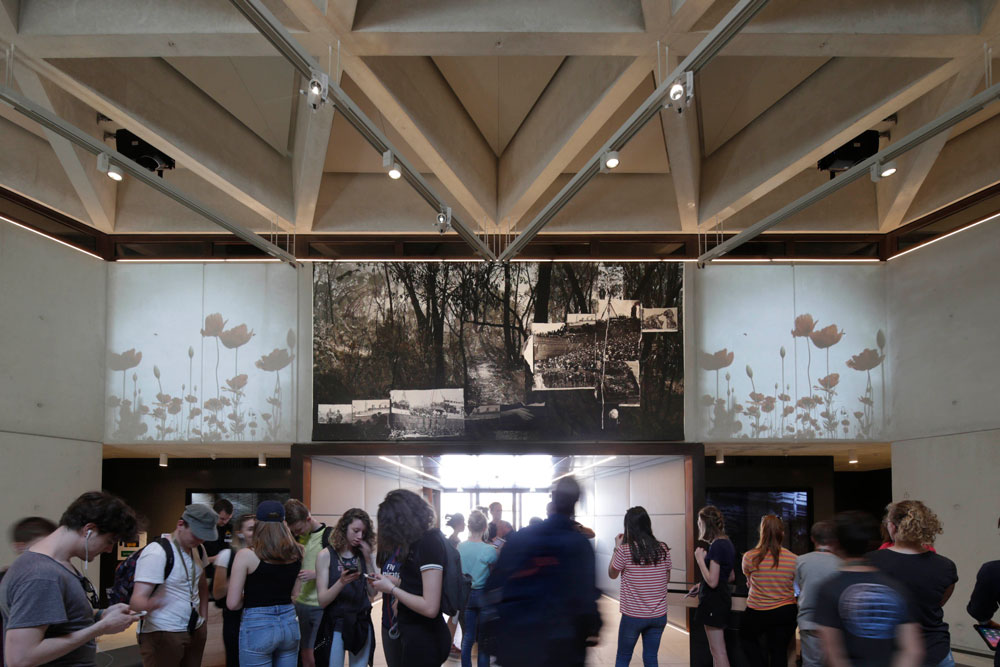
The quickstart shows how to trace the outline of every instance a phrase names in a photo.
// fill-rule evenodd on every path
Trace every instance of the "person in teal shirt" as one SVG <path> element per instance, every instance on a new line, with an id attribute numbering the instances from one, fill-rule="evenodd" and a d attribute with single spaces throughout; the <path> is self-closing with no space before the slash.
<path id="1" fill-rule="evenodd" d="M 493 546 L 482 541 L 487 529 L 487 519 L 481 511 L 473 511 L 470 515 L 467 523 L 469 531 L 469 539 L 458 546 L 463 572 L 472 578 L 472 588 L 465 612 L 465 633 L 462 638 L 461 667 L 471 667 L 471 654 L 473 645 L 477 642 L 477 624 L 482 603 L 483 587 L 498 556 L 497 549 Z M 490 659 L 480 646 L 477 661 L 477 667 L 489 667 Z"/>

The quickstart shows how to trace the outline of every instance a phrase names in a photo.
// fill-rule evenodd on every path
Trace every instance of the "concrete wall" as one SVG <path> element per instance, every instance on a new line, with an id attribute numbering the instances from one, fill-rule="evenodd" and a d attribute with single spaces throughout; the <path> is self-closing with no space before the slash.
<path id="1" fill-rule="evenodd" d="M 622 469 L 606 474 L 599 474 L 594 477 L 594 521 L 596 562 L 598 587 L 607 595 L 618 600 L 620 591 L 620 580 L 610 580 L 607 570 L 615 545 L 615 536 L 623 531 L 623 521 L 626 510 L 640 504 L 650 515 L 654 535 L 671 547 L 672 564 L 671 579 L 674 586 L 681 586 L 686 579 L 685 504 L 690 491 L 686 489 L 684 458 L 657 457 L 649 461 L 634 461 Z M 682 622 L 685 617 L 682 609 L 670 608 L 667 615 L 673 622 Z M 641 459 L 646 457 L 629 457 Z"/>
<path id="2" fill-rule="evenodd" d="M 0 509 L 0 527 L 5 533 L 13 522 L 28 515 L 41 515 L 57 521 L 68 504 L 81 493 L 101 487 L 101 461 L 103 372 L 105 341 L 105 296 L 107 269 L 103 262 L 0 220 L 0 388 L 0 483 L 5 501 Z M 14 555 L 6 548 L 0 550 L 0 566 L 8 566 Z"/>
<path id="3" fill-rule="evenodd" d="M 1000 369 L 996 328 L 1000 320 L 1000 277 L 995 270 L 1000 258 L 1000 221 L 990 221 L 893 261 L 888 266 L 889 352 L 894 386 L 892 414 L 897 435 L 892 446 L 893 499 L 921 499 L 937 513 L 945 530 L 936 543 L 938 551 L 956 562 L 960 579 L 950 602 L 945 606 L 945 620 L 951 625 L 953 646 L 982 651 L 983 645 L 972 629 L 972 619 L 964 612 L 981 562 L 1000 557 L 1000 541 L 995 528 L 1000 507 L 997 477 L 1000 470 L 1000 416 L 995 385 Z"/>
<path id="4" fill-rule="evenodd" d="M 398 476 L 388 476 L 365 470 L 363 466 L 344 461 L 336 462 L 315 457 L 312 461 L 311 484 L 311 497 L 306 501 L 313 516 L 319 520 L 331 525 L 336 523 L 345 511 L 358 506 L 368 512 L 374 522 L 376 520 L 377 508 L 388 492 L 395 489 L 404 488 L 419 493 L 422 485 L 414 481 Z"/>

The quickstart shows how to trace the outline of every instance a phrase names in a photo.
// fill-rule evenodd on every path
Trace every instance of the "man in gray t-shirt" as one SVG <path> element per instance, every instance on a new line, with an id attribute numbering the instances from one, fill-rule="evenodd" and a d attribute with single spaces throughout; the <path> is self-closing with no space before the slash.
<path id="1" fill-rule="evenodd" d="M 88 579 L 77 571 L 70 559 L 74 558 L 89 562 L 102 553 L 110 552 L 120 539 L 134 534 L 136 526 L 135 514 L 123 501 L 108 494 L 93 492 L 82 494 L 64 513 L 55 532 L 40 540 L 15 560 L 0 584 L 0 610 L 4 623 L 4 658 L 7 664 L 51 665 L 89 667 L 95 665 L 96 637 L 125 630 L 136 618 L 124 603 L 95 614 L 96 594 Z"/>
<path id="2" fill-rule="evenodd" d="M 824 658 L 814 617 L 818 592 L 824 582 L 836 574 L 842 562 L 831 550 L 835 540 L 835 527 L 832 521 L 820 521 L 812 526 L 811 537 L 816 549 L 812 552 L 799 556 L 796 561 L 795 584 L 799 591 L 798 602 L 798 620 L 802 657 L 802 667 L 819 667 L 824 664 Z"/>
<path id="3" fill-rule="evenodd" d="M 45 627 L 44 638 L 61 637 L 95 624 L 95 613 L 88 599 L 81 579 L 48 556 L 29 551 L 18 558 L 15 565 L 4 579 L 0 588 L 0 608 L 3 614 L 6 629 Z M 91 665 L 95 664 L 96 640 L 90 640 L 52 662 L 61 665 Z"/>

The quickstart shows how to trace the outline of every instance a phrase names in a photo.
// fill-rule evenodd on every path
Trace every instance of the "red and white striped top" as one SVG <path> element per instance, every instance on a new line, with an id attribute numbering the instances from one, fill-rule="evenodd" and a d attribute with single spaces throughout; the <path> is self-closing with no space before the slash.
<path id="1" fill-rule="evenodd" d="M 669 549 L 657 565 L 635 565 L 628 544 L 623 544 L 615 549 L 612 558 L 612 567 L 621 572 L 620 610 L 623 615 L 639 618 L 656 618 L 667 614 L 667 585 L 670 578 L 671 561 Z"/>
<path id="2" fill-rule="evenodd" d="M 780 550 L 777 567 L 771 554 L 766 554 L 757 566 L 753 566 L 753 560 L 758 551 L 755 547 L 744 555 L 742 566 L 744 574 L 748 577 L 749 593 L 747 604 L 748 608 L 759 610 L 771 610 L 782 606 L 796 603 L 793 583 L 795 575 L 796 554 L 783 547 Z"/>

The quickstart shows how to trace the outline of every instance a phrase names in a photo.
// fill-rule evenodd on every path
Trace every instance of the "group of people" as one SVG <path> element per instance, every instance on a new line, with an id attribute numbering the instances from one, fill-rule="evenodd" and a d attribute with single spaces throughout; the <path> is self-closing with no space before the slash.
<path id="1" fill-rule="evenodd" d="M 781 519 L 771 514 L 761 518 L 758 544 L 743 555 L 740 565 L 750 587 L 746 608 L 739 621 L 739 645 L 750 667 L 786 667 L 798 626 L 803 667 L 894 664 L 954 667 L 948 623 L 944 622 L 943 607 L 951 596 L 958 578 L 956 564 L 934 550 L 934 541 L 943 529 L 935 513 L 919 500 L 906 500 L 890 504 L 883 525 L 889 539 L 879 549 L 879 524 L 871 515 L 847 511 L 813 526 L 811 536 L 816 549 L 799 557 L 783 546 L 785 530 Z M 699 596 L 696 618 L 704 627 L 715 667 L 729 667 L 725 633 L 732 620 L 731 585 L 738 554 L 726 535 L 723 515 L 716 507 L 706 506 L 698 514 L 699 535 L 710 547 L 695 550 L 695 559 L 703 578 L 688 594 Z M 967 611 L 978 621 L 989 624 L 1000 603 L 999 565 L 990 562 L 982 567 Z"/>
<path id="2" fill-rule="evenodd" d="M 0 583 L 0 609 L 4 624 L 3 659 L 6 667 L 96 664 L 96 639 L 137 623 L 143 666 L 200 666 L 207 632 L 210 567 L 214 567 L 212 589 L 218 602 L 224 600 L 223 633 L 228 667 L 372 665 L 376 644 L 372 601 L 382 594 L 381 643 L 388 667 L 439 667 L 449 656 L 454 635 L 441 613 L 446 603 L 455 605 L 452 567 L 457 563 L 471 591 L 462 603 L 461 667 L 471 667 L 472 649 L 478 644 L 478 667 L 496 663 L 521 667 L 582 666 L 601 629 L 592 534 L 572 519 L 580 490 L 573 478 L 564 478 L 554 487 L 548 517 L 515 532 L 496 506 L 490 523 L 482 510 L 449 519 L 453 540 L 439 531 L 434 510 L 421 495 L 402 489 L 389 492 L 377 509 L 378 536 L 371 517 L 362 509 L 349 509 L 332 528 L 316 520 L 301 501 L 265 501 L 230 524 L 232 505 L 187 505 L 169 537 L 156 538 L 118 568 L 114 588 L 128 599 L 103 609 L 86 573 L 87 563 L 137 534 L 137 516 L 121 499 L 101 492 L 84 493 L 68 507 L 56 526 L 36 517 L 17 523 L 13 537 L 20 554 Z M 783 546 L 785 528 L 777 516 L 762 517 L 759 542 L 739 562 L 750 588 L 740 626 L 740 646 L 751 667 L 787 665 L 797 625 L 800 633 L 803 665 L 900 664 L 950 667 L 955 665 L 942 609 L 959 578 L 954 563 L 932 549 L 942 526 L 933 512 L 918 500 L 890 504 L 884 524 L 890 540 L 877 551 L 878 523 L 866 514 L 848 512 L 812 527 L 815 551 L 798 557 Z M 672 550 L 653 535 L 650 517 L 641 506 L 627 510 L 608 568 L 608 576 L 622 579 L 616 667 L 628 665 L 640 636 L 644 667 L 654 665 L 666 622 Z M 708 505 L 697 514 L 701 545 L 693 554 L 703 580 L 688 592 L 698 598 L 696 625 L 703 625 L 715 667 L 729 666 L 725 634 L 733 619 L 731 587 L 738 558 L 719 509 Z M 983 566 L 967 610 L 980 622 L 989 624 L 1000 603 L 1000 563 Z M 457 538 L 467 525 L 468 540 Z M 219 535 L 231 530 L 231 543 Z M 83 573 L 70 561 L 81 560 Z"/>

